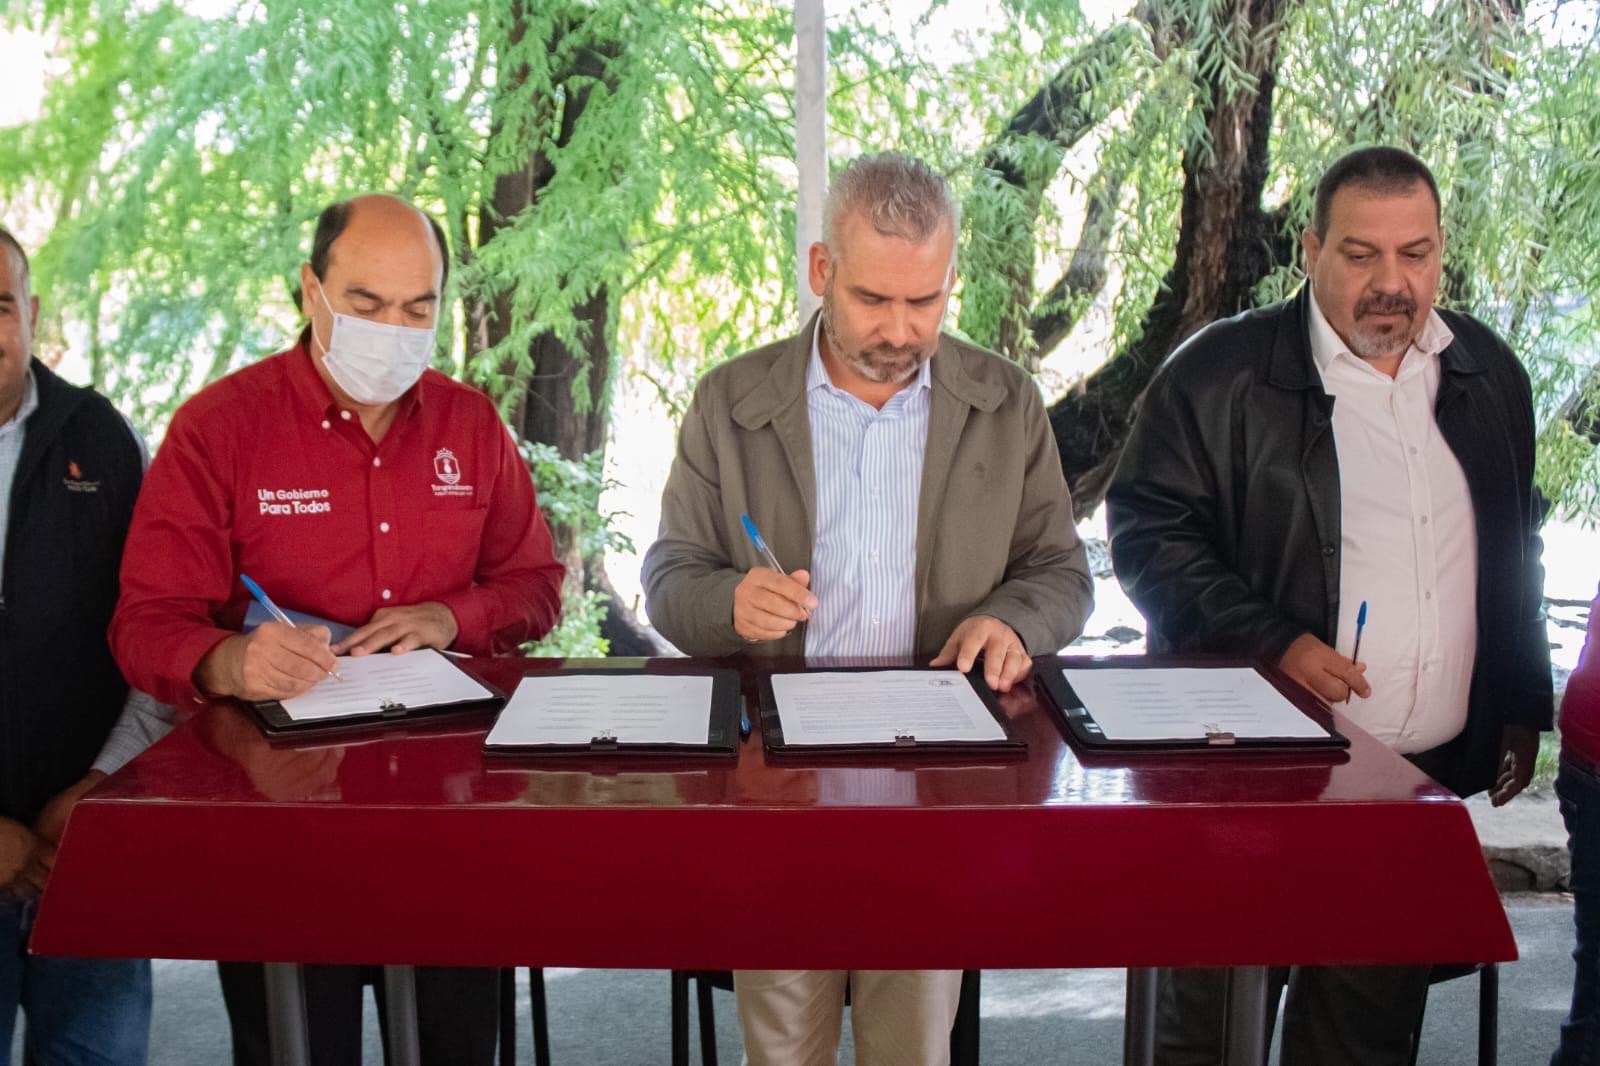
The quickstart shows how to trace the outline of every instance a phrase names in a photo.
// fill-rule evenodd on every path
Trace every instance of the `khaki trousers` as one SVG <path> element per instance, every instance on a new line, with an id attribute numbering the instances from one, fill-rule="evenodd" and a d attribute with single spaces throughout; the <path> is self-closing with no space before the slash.
<path id="1" fill-rule="evenodd" d="M 852 1028 L 857 1066 L 949 1066 L 950 1038 L 960 994 L 962 971 L 801 971 L 735 971 L 735 997 L 749 1066 L 836 1066 L 846 986 L 850 987 Z"/>

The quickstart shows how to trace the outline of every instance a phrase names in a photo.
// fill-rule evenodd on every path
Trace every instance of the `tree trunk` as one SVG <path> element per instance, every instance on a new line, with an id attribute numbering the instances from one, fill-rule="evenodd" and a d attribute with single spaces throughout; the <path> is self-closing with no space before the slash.
<path id="1" fill-rule="evenodd" d="M 1568 423 L 1576 433 L 1592 445 L 1600 446 L 1600 369 L 1591 366 L 1574 390 L 1562 404 L 1556 414 L 1559 419 Z"/>
<path id="2" fill-rule="evenodd" d="M 1254 86 L 1232 90 L 1211 73 L 1196 98 L 1208 131 L 1204 141 L 1188 145 L 1183 158 L 1184 183 L 1179 236 L 1174 260 L 1137 336 L 1049 411 L 1078 519 L 1099 505 L 1137 410 L 1138 400 L 1160 363 L 1178 344 L 1207 323 L 1249 307 L 1254 287 L 1272 268 L 1292 255 L 1292 243 L 1281 236 L 1275 216 L 1262 210 L 1282 17 L 1295 0 L 1229 0 L 1230 19 L 1218 13 L 1219 30 L 1228 36 Z M 1201 64 L 1201 69 L 1220 71 L 1226 64 Z"/>
<path id="3" fill-rule="evenodd" d="M 1129 170 L 1135 160 L 1151 150 L 1152 134 L 1161 112 L 1170 105 L 1162 95 L 1147 93 L 1142 97 L 1129 120 L 1127 141 L 1110 148 L 1102 145 L 1101 166 L 1086 186 L 1084 219 L 1080 237 L 1065 272 L 1038 303 L 1029 322 L 1036 358 L 1041 361 L 1066 339 L 1107 282 L 1109 257 L 1120 205 Z"/>
<path id="4" fill-rule="evenodd" d="M 1123 175 L 1103 169 L 1091 181 L 1086 199 L 1084 220 L 1079 240 L 1066 270 L 1040 302 L 1028 324 L 1036 360 L 1042 360 L 1069 335 L 1107 281 L 1110 244 L 1116 221 L 1116 206 L 1122 191 Z"/>
<path id="5" fill-rule="evenodd" d="M 511 422 L 523 439 L 554 445 L 562 457 L 574 461 L 606 448 L 613 360 L 610 288 L 601 284 L 573 308 L 580 344 L 576 349 L 551 332 L 537 333 L 528 345 L 526 362 L 514 359 L 506 369 L 513 391 Z M 548 132 L 558 151 L 570 144 L 597 85 L 615 87 L 611 65 L 622 53 L 621 41 L 607 41 L 574 50 L 569 66 L 553 78 L 553 91 L 535 107 L 547 117 Z M 607 617 L 601 632 L 612 641 L 613 655 L 654 655 L 664 648 L 627 610 L 604 575 L 603 558 L 585 556 L 574 530 L 558 526 L 552 529 L 557 557 L 566 565 L 570 590 L 599 590 L 607 599 Z M 535 205 L 557 172 L 551 154 L 535 147 L 522 168 L 496 176 L 491 195 L 479 214 L 479 247 Z M 503 342 L 512 331 L 512 291 L 500 291 L 489 304 L 478 302 L 468 308 L 469 344 L 478 352 Z M 513 48 L 527 33 L 526 8 L 518 4 L 510 36 Z M 514 92 L 527 78 L 519 69 L 507 77 L 507 92 Z M 556 31 L 557 38 L 577 28 L 571 24 Z M 547 52 L 556 55 L 559 39 L 552 39 Z"/>
<path id="6" fill-rule="evenodd" d="M 1139 29 L 1122 22 L 1086 45 L 1013 115 L 1001 134 L 985 153 L 978 187 L 966 203 L 967 226 L 988 246 L 984 258 L 988 269 L 968 273 L 963 291 L 960 325 L 967 334 L 980 337 L 1001 353 L 1036 371 L 1038 358 L 1029 312 L 1034 306 L 1035 233 L 1045 191 L 1054 179 L 1067 150 L 1101 123 L 1117 101 L 1104 87 L 1139 40 Z M 1018 140 L 1031 137 L 1049 142 L 1048 164 L 1029 171 L 1018 162 Z"/>

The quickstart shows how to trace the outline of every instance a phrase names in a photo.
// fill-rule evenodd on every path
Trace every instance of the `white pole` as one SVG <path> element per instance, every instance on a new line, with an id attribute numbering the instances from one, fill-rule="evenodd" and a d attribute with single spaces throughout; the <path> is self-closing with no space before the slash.
<path id="1" fill-rule="evenodd" d="M 819 305 L 820 299 L 812 293 L 808 279 L 809 246 L 821 239 L 823 209 L 828 179 L 826 143 L 826 44 L 824 0 L 794 0 L 797 48 L 796 87 L 796 158 L 798 174 L 796 241 L 800 325 L 804 325 Z"/>

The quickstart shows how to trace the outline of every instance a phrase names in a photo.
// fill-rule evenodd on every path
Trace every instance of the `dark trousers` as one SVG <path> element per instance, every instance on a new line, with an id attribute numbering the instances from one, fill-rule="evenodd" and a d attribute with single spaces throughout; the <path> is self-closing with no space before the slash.
<path id="1" fill-rule="evenodd" d="M 1286 988 L 1281 1056 L 1282 1066 L 1409 1066 L 1413 1033 L 1425 1005 L 1430 967 L 1398 966 L 1390 967 L 1282 967 L 1269 971 L 1268 1034 L 1273 1028 L 1277 1003 Z M 1158 978 L 1158 1002 L 1155 1062 L 1160 1066 L 1216 1066 L 1221 1063 L 1226 971 L 1219 969 L 1162 970 Z"/>
<path id="2" fill-rule="evenodd" d="M 1277 1004 L 1285 992 L 1281 1058 L 1282 1066 L 1410 1066 L 1414 1030 L 1425 1009 L 1431 967 L 1425 966 L 1281 967 L 1269 971 L 1267 1026 L 1269 1038 L 1276 1021 Z M 1158 987 L 1155 1061 L 1160 1066 L 1213 1066 L 1221 1062 L 1226 971 L 1218 969 L 1161 970 Z M 1453 781 L 1460 745 L 1453 742 L 1405 757 L 1425 772 L 1442 781 Z"/>
<path id="3" fill-rule="evenodd" d="M 1559 805 L 1569 837 L 1570 885 L 1574 900 L 1575 948 L 1575 974 L 1570 1011 L 1561 1026 L 1558 1046 L 1551 1059 L 1551 1066 L 1600 1066 L 1600 980 L 1600 778 L 1564 755 L 1560 763 L 1556 784 Z"/>
<path id="4" fill-rule="evenodd" d="M 493 1066 L 498 1030 L 499 972 L 494 969 L 417 967 L 415 973 L 421 1059 L 424 1066 Z M 374 967 L 306 965 L 304 971 L 311 1062 L 316 1066 L 359 1066 L 361 1062 L 362 997 L 364 978 L 373 980 L 380 1019 L 387 1017 L 381 970 Z M 231 1029 L 234 1066 L 271 1066 L 263 966 L 259 963 L 221 963 L 217 964 Z"/>

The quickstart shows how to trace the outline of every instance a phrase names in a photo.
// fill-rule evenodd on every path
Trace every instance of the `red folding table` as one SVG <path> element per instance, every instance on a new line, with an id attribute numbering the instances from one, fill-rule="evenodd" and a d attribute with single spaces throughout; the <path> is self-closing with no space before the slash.
<path id="1" fill-rule="evenodd" d="M 1153 966 L 1233 967 L 1228 1062 L 1261 1062 L 1268 965 L 1485 962 L 1515 959 L 1515 943 L 1464 806 L 1415 768 L 1336 714 L 1349 750 L 1316 755 L 1086 755 L 1066 742 L 1051 710 L 1031 684 L 1000 699 L 1027 752 L 1014 760 L 780 762 L 764 756 L 758 730 L 732 762 L 628 762 L 618 756 L 532 762 L 484 755 L 488 715 L 316 741 L 270 743 L 237 706 L 209 706 L 78 803 L 33 931 L 32 949 L 58 955 L 385 964 L 397 1001 L 394 1048 L 403 1062 L 414 1039 L 406 965 L 676 968 L 1130 968 L 1126 1058 L 1142 1062 L 1151 1044 Z M 283 1062 L 305 1046 L 298 966 L 272 966 L 268 989 Z M 467 665 L 504 691 L 522 674 L 561 670 L 561 660 L 494 659 Z"/>

